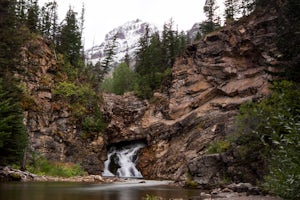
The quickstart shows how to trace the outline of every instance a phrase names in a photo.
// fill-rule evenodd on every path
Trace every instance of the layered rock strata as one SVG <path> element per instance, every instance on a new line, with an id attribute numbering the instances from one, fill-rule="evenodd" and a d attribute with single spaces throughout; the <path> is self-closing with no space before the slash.
<path id="1" fill-rule="evenodd" d="M 230 162 L 220 155 L 206 155 L 206 148 L 211 141 L 233 133 L 235 117 L 241 104 L 248 101 L 257 101 L 269 94 L 269 81 L 272 77 L 265 71 L 272 71 L 281 55 L 277 48 L 275 43 L 277 27 L 277 14 L 275 9 L 271 9 L 266 12 L 254 15 L 207 35 L 204 39 L 189 46 L 184 56 L 178 59 L 172 69 L 172 84 L 166 93 L 155 93 L 151 104 L 127 95 L 123 97 L 108 94 L 104 96 L 104 114 L 109 117 L 108 137 L 112 137 L 110 141 L 114 142 L 138 139 L 145 139 L 149 145 L 141 151 L 138 166 L 145 178 L 158 178 L 178 180 L 188 180 L 187 175 L 191 175 L 198 184 L 209 185 L 220 183 L 228 172 Z M 252 181 L 256 178 L 250 175 L 248 181 Z M 134 106 L 130 113 L 127 108 Z"/>

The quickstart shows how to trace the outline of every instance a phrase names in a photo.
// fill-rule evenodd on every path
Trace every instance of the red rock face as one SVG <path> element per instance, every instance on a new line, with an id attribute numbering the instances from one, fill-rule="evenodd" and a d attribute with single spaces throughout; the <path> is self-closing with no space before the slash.
<path id="1" fill-rule="evenodd" d="M 171 119 L 157 119 L 155 123 L 160 123 L 162 128 L 150 133 L 159 139 L 153 138 L 152 145 L 141 154 L 139 162 L 139 166 L 143 174 L 149 177 L 168 178 L 178 180 L 185 180 L 187 173 L 192 174 L 199 184 L 214 184 L 222 180 L 222 172 L 227 171 L 223 167 L 219 157 L 208 157 L 204 155 L 206 146 L 214 139 L 224 137 L 232 132 L 235 117 L 241 104 L 247 101 L 259 100 L 269 94 L 269 80 L 273 78 L 265 72 L 267 68 L 276 64 L 280 54 L 274 42 L 276 35 L 276 14 L 275 9 L 260 15 L 253 15 L 241 22 L 237 22 L 220 30 L 207 35 L 203 40 L 195 43 L 187 49 L 185 56 L 177 59 L 172 72 L 173 81 L 168 95 L 168 115 Z M 203 168 L 207 170 L 204 175 Z"/>

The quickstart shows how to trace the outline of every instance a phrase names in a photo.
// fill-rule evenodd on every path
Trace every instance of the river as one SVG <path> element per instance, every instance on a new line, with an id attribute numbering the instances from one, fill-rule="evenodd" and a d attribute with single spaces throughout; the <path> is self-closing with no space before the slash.
<path id="1" fill-rule="evenodd" d="M 193 196 L 198 196 L 201 192 L 198 190 L 184 189 L 173 186 L 171 186 L 164 181 L 154 181 L 132 180 L 124 182 L 120 182 L 108 184 L 98 184 L 76 183 L 49 183 L 45 182 L 19 183 L 0 183 L 0 200 L 140 200 L 144 198 L 148 195 L 163 197 L 165 199 L 172 199 L 177 198 L 184 199 L 188 199 Z"/>

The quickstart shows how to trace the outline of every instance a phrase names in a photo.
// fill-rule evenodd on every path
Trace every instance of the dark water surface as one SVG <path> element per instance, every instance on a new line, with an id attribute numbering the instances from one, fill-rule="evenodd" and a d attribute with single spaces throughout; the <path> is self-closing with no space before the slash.
<path id="1" fill-rule="evenodd" d="M 130 182 L 107 184 L 95 184 L 73 183 L 0 183 L 0 200 L 141 200 L 148 194 L 162 197 L 167 199 L 172 198 L 176 198 L 189 199 L 189 197 L 200 195 L 200 190 L 189 190 L 167 185 L 165 182 L 151 181 L 146 181 L 146 183 L 140 183 L 136 181 L 128 181 Z"/>

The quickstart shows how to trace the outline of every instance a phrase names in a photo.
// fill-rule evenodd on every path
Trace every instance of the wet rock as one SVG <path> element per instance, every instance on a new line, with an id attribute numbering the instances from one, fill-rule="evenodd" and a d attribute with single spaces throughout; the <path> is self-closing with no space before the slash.
<path id="1" fill-rule="evenodd" d="M 219 154 L 212 154 L 210 155 L 205 155 L 200 157 L 194 161 L 188 163 L 188 167 L 190 175 L 192 176 L 194 181 L 195 181 L 201 186 L 205 187 L 214 186 L 218 184 L 222 181 L 222 175 L 224 172 L 221 159 Z"/>
<path id="2" fill-rule="evenodd" d="M 229 185 L 228 184 L 227 188 L 230 189 L 235 192 L 242 193 L 247 193 L 249 195 L 258 195 L 262 194 L 262 192 L 260 188 L 256 186 L 254 186 L 250 183 L 233 183 Z"/>
<path id="3" fill-rule="evenodd" d="M 8 167 L 0 167 L 0 182 L 11 181 L 33 181 L 36 176 L 36 175 L 29 173 L 31 172 L 23 171 L 19 170 Z"/>

